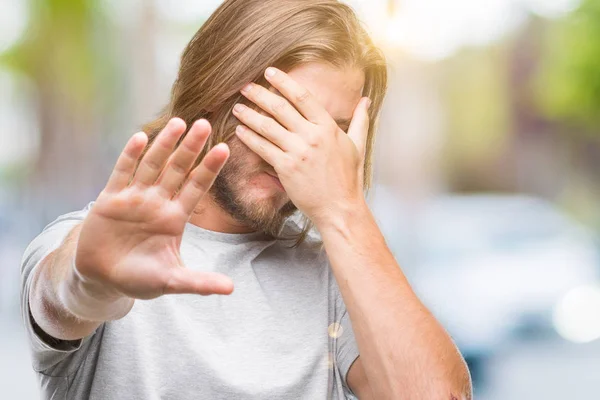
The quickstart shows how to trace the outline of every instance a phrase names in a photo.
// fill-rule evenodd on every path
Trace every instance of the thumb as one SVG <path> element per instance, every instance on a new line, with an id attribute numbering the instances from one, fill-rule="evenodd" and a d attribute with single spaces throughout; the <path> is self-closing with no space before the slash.
<path id="1" fill-rule="evenodd" d="M 363 97 L 354 110 L 353 117 L 348 131 L 348 135 L 354 143 L 362 158 L 364 157 L 366 150 L 366 142 L 370 123 L 368 111 L 371 101 L 368 97 Z"/>
<path id="2" fill-rule="evenodd" d="M 211 272 L 204 272 L 191 270 L 185 267 L 176 267 L 171 269 L 164 287 L 164 294 L 197 294 L 201 295 L 222 294 L 230 294 L 233 290 L 233 283 L 231 279 L 223 274 Z"/>

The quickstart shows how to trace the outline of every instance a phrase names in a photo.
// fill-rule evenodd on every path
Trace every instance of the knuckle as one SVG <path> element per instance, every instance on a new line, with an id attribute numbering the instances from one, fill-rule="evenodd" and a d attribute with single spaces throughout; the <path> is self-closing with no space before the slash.
<path id="1" fill-rule="evenodd" d="M 212 177 L 218 175 L 221 169 L 222 165 L 223 164 L 219 164 L 212 162 L 204 162 L 203 164 L 204 172 L 205 176 Z"/>
<path id="2" fill-rule="evenodd" d="M 249 94 L 254 102 L 259 104 L 263 102 L 264 100 L 264 95 L 262 91 L 263 90 L 256 90 L 253 88 L 249 93 Z"/>
<path id="3" fill-rule="evenodd" d="M 266 134 L 272 130 L 274 125 L 274 120 L 270 118 L 264 118 L 260 124 L 259 129 L 261 134 Z"/>
<path id="4" fill-rule="evenodd" d="M 119 174 L 125 174 L 129 173 L 130 169 L 126 166 L 117 164 L 113 169 L 113 172 Z"/>
<path id="5" fill-rule="evenodd" d="M 296 95 L 295 99 L 298 104 L 302 104 L 306 102 L 307 102 L 310 97 L 310 93 L 308 90 L 304 89 L 302 92 L 297 95 Z"/>
<path id="6" fill-rule="evenodd" d="M 191 179 L 190 183 L 194 189 L 202 193 L 204 193 L 208 190 L 207 185 L 205 180 L 197 176 L 196 176 Z"/>
<path id="7" fill-rule="evenodd" d="M 165 150 L 171 150 L 172 146 L 171 142 L 166 138 L 162 137 L 157 139 L 154 144 L 155 146 L 159 146 L 161 148 Z"/>
<path id="8" fill-rule="evenodd" d="M 315 148 L 320 146 L 321 144 L 322 139 L 322 135 L 316 134 L 312 134 L 307 138 L 307 142 L 309 145 L 310 146 Z"/>
<path id="9" fill-rule="evenodd" d="M 171 169 L 178 175 L 185 175 L 187 172 L 186 168 L 180 164 L 176 162 L 173 162 L 171 165 Z"/>
<path id="10" fill-rule="evenodd" d="M 157 171 L 160 169 L 160 165 L 154 160 L 150 158 L 151 159 L 148 159 L 144 160 L 144 163 L 148 168 L 152 170 Z"/>
<path id="11" fill-rule="evenodd" d="M 196 154 L 198 151 L 192 142 L 192 140 L 188 139 L 189 140 L 184 140 L 178 145 L 177 150 L 184 153 L 185 154 Z"/>
<path id="12" fill-rule="evenodd" d="M 282 100 L 278 101 L 272 106 L 272 111 L 275 115 L 279 115 L 285 112 L 287 108 L 288 104 L 286 101 Z"/>

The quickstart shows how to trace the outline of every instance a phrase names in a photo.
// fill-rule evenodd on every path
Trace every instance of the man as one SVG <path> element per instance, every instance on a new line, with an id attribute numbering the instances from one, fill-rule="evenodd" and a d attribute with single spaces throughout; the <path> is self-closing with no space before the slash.
<path id="1" fill-rule="evenodd" d="M 363 191 L 368 187 L 375 125 L 386 87 L 386 63 L 348 7 L 333 0 L 230 0 L 223 3 L 197 33 L 184 52 L 170 103 L 161 117 L 130 138 L 97 200 L 81 211 L 63 215 L 44 229 L 25 251 L 22 268 L 22 309 L 44 398 L 99 399 L 307 399 L 357 397 L 361 399 L 455 399 L 471 397 L 468 371 L 451 339 L 414 294 L 388 248 L 366 204 Z M 309 234 L 310 223 L 301 228 L 290 217 L 297 210 L 317 227 L 323 241 Z"/>

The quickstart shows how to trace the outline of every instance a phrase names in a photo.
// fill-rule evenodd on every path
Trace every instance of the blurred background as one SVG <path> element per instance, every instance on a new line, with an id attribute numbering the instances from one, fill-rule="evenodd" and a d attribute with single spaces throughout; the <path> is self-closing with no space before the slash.
<path id="1" fill-rule="evenodd" d="M 389 245 L 417 292 L 453 336 L 471 366 L 477 400 L 600 399 L 600 245 L 600 0 L 349 0 L 389 59 L 391 80 L 378 135 L 374 186 L 368 198 Z M 26 245 L 49 222 L 61 214 L 83 207 L 98 195 L 126 139 L 165 105 L 184 45 L 221 1 L 213 0 L 1 0 L 0 11 L 0 384 L 6 399 L 37 399 L 37 388 L 19 315 L 19 262 Z"/>

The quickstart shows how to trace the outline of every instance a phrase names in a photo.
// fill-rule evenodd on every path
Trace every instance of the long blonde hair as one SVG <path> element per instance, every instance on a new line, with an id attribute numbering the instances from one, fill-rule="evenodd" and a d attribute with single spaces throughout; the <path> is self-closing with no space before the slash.
<path id="1" fill-rule="evenodd" d="M 367 191 L 371 186 L 373 148 L 380 110 L 387 88 L 387 63 L 381 50 L 374 45 L 368 34 L 350 7 L 336 0 L 225 0 L 202 26 L 187 45 L 182 55 L 178 76 L 172 88 L 170 101 L 158 118 L 142 127 L 149 137 L 147 149 L 172 116 L 182 118 L 190 127 L 196 119 L 205 118 L 212 124 L 212 133 L 197 162 L 198 164 L 209 149 L 218 143 L 227 141 L 234 133 L 235 126 L 239 123 L 231 112 L 234 104 L 239 102 L 255 108 L 238 92 L 247 82 L 254 82 L 270 88 L 262 73 L 269 66 L 274 66 L 284 71 L 288 71 L 299 65 L 311 62 L 324 62 L 339 68 L 351 66 L 361 69 L 365 74 L 363 96 L 367 96 L 373 101 L 369 110 L 370 122 L 366 150 L 364 174 L 364 186 Z M 313 224 L 304 216 L 304 227 L 296 238 L 296 245 L 301 244 Z"/>

